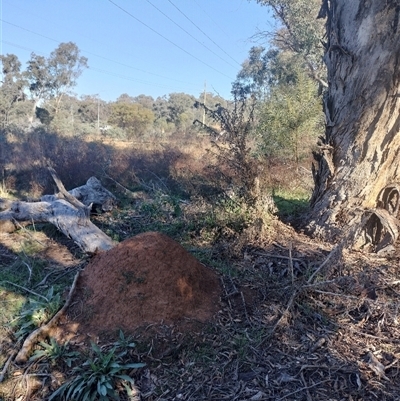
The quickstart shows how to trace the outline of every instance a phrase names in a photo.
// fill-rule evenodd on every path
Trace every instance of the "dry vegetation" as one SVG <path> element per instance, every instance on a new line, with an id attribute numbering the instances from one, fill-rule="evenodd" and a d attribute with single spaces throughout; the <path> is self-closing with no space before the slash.
<path id="1" fill-rule="evenodd" d="M 54 190 L 44 164 L 50 160 L 68 189 L 79 185 L 93 174 L 121 199 L 119 208 L 108 214 L 93 216 L 94 222 L 113 238 L 120 241 L 142 232 L 158 230 L 167 234 L 181 243 L 201 261 L 211 267 L 219 274 L 222 290 L 220 309 L 213 321 L 205 325 L 194 322 L 190 332 L 162 324 L 127 333 L 137 345 L 133 347 L 116 332 L 114 338 L 99 339 L 100 352 L 104 355 L 126 349 L 120 358 L 121 363 L 145 362 L 144 369 L 127 368 L 125 373 L 136 380 L 129 397 L 120 386 L 120 399 L 152 401 L 160 400 L 397 400 L 399 391 L 399 281 L 397 276 L 399 257 L 397 253 L 386 259 L 357 252 L 345 252 L 339 259 L 332 246 L 310 239 L 276 217 L 266 214 L 253 215 L 239 203 L 229 182 L 232 172 L 224 168 L 222 179 L 215 167 L 216 159 L 207 137 L 175 138 L 176 142 L 114 143 L 60 137 L 37 131 L 24 138 L 9 136 L 6 146 L 1 192 L 16 197 L 28 196 L 34 198 Z M 43 225 L 0 235 L 0 399 L 5 401 L 18 400 L 44 400 L 71 375 L 71 369 L 96 353 L 88 344 L 80 343 L 63 346 L 48 342 L 48 347 L 37 345 L 36 357 L 23 366 L 17 366 L 12 360 L 23 339 L 35 327 L 20 325 L 24 305 L 31 296 L 39 305 L 36 319 L 40 325 L 59 309 L 76 272 L 84 266 L 86 259 L 72 242 L 59 235 L 54 228 Z M 307 167 L 297 167 L 271 162 L 260 169 L 261 189 L 274 191 L 279 214 L 294 225 L 298 223 L 299 215 L 294 216 L 304 204 L 312 182 Z"/>

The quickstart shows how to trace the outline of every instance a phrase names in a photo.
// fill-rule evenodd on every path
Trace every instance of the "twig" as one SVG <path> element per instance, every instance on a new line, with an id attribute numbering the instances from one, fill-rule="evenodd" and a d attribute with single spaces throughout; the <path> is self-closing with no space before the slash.
<path id="1" fill-rule="evenodd" d="M 27 288 L 14 283 L 9 281 L 3 281 L 0 283 L 6 283 L 14 286 L 32 294 L 43 299 L 47 302 L 49 301 L 46 297 L 31 290 Z"/>
<path id="2" fill-rule="evenodd" d="M 35 288 L 41 287 L 40 286 L 45 284 L 47 280 L 51 275 L 56 273 L 56 271 L 52 271 L 48 273 L 42 280 L 42 281 L 35 285 Z"/>
<path id="3" fill-rule="evenodd" d="M 119 187 L 120 187 L 126 192 L 132 195 L 133 196 L 135 195 L 134 192 L 130 190 L 121 184 L 109 175 L 103 170 L 103 175 L 107 178 L 112 181 Z"/>
<path id="4" fill-rule="evenodd" d="M 309 391 L 309 388 L 307 387 L 307 383 L 304 377 L 303 371 L 301 371 L 300 376 L 302 380 L 304 386 L 305 386 L 307 398 L 307 401 L 313 401 L 311 395 Z"/>
<path id="5" fill-rule="evenodd" d="M 282 255 L 278 255 L 262 252 L 254 252 L 255 255 L 268 257 L 273 258 L 283 259 L 287 260 L 291 259 L 287 256 Z M 296 261 L 300 263 L 305 267 L 307 267 L 304 261 L 298 258 L 293 258 L 292 256 L 292 261 Z"/>
<path id="6" fill-rule="evenodd" d="M 46 245 L 37 239 L 33 237 L 31 233 L 19 222 L 14 218 L 12 220 L 14 225 L 18 226 L 18 227 L 31 237 L 31 239 L 35 241 L 41 245 L 41 246 L 46 247 Z M 25 255 L 25 252 L 24 253 Z"/>
<path id="7" fill-rule="evenodd" d="M 245 315 L 247 322 L 251 323 L 250 322 L 249 317 L 247 312 L 246 303 L 244 297 L 243 292 L 240 292 L 241 297 L 243 305 Z"/>
<path id="8" fill-rule="evenodd" d="M 339 245 L 341 244 L 337 244 L 332 250 L 321 265 L 319 266 L 309 278 L 307 281 L 308 284 L 312 283 L 312 282 L 314 278 L 326 265 L 339 248 Z"/>
<path id="9" fill-rule="evenodd" d="M 5 363 L 3 368 L 0 373 L 0 383 L 4 380 L 6 373 L 11 362 L 14 357 L 17 353 L 17 351 L 13 351 Z"/>
<path id="10" fill-rule="evenodd" d="M 40 338 L 45 337 L 49 334 L 51 329 L 58 321 L 64 312 L 70 304 L 74 293 L 81 270 L 75 275 L 73 283 L 70 290 L 66 301 L 61 309 L 53 316 L 49 322 L 34 331 L 26 338 L 22 347 L 15 358 L 15 363 L 20 364 L 25 363 L 28 359 L 29 354 L 31 351 L 34 345 Z"/>
<path id="11" fill-rule="evenodd" d="M 292 244 L 290 241 L 289 246 L 289 260 L 288 265 L 289 263 L 289 268 L 291 275 L 292 286 L 294 283 L 294 274 L 293 267 L 292 250 Z"/>
<path id="12" fill-rule="evenodd" d="M 272 329 L 269 333 L 267 337 L 267 338 L 273 334 L 277 328 L 281 323 L 284 318 L 290 309 L 296 297 L 300 292 L 300 290 L 295 290 L 292 295 L 285 309 L 285 310 L 277 321 L 274 325 Z"/>
<path id="13" fill-rule="evenodd" d="M 156 175 L 153 171 L 149 170 L 147 170 L 148 172 L 157 178 L 159 182 L 160 182 L 167 192 L 168 193 L 170 193 L 170 189 L 168 187 L 158 175 Z"/>
<path id="14" fill-rule="evenodd" d="M 354 299 L 358 300 L 361 298 L 358 296 L 354 296 L 337 293 L 324 291 L 319 290 L 315 289 L 312 291 L 325 295 L 329 295 L 341 297 L 350 299 Z M 305 287 L 308 288 L 312 288 L 311 286 L 309 287 Z"/>
<path id="15" fill-rule="evenodd" d="M 332 381 L 330 380 L 332 379 L 328 379 L 326 380 L 325 380 L 315 383 L 314 384 L 307 387 L 304 387 L 290 393 L 285 395 L 277 400 L 277 401 L 281 401 L 297 393 L 302 391 L 307 390 L 320 385 L 326 382 Z"/>

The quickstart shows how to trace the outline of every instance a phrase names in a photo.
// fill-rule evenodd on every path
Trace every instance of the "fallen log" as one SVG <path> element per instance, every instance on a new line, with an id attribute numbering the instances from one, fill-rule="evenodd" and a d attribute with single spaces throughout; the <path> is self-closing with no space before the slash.
<path id="1" fill-rule="evenodd" d="M 98 251 L 107 250 L 115 246 L 115 242 L 90 221 L 90 212 L 94 204 L 99 205 L 104 210 L 111 210 L 114 205 L 116 200 L 115 196 L 101 185 L 100 181 L 93 177 L 89 178 L 86 185 L 76 188 L 68 192 L 64 187 L 61 181 L 54 170 L 49 167 L 50 172 L 58 188 L 59 193 L 52 195 L 45 195 L 40 200 L 35 202 L 15 201 L 0 199 L 0 221 L 14 221 L 26 223 L 34 223 L 47 222 L 52 224 L 68 237 L 74 240 L 83 251 L 92 254 Z"/>

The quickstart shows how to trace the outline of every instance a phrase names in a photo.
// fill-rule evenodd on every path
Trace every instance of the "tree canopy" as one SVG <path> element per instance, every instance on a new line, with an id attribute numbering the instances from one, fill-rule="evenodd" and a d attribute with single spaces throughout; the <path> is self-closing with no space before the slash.
<path id="1" fill-rule="evenodd" d="M 128 134 L 130 138 L 141 136 L 145 133 L 146 129 L 150 127 L 154 120 L 154 113 L 150 110 L 137 103 L 115 102 L 111 108 L 111 114 L 108 121 L 109 123 L 117 126 L 125 130 Z"/>
<path id="2" fill-rule="evenodd" d="M 80 55 L 80 51 L 75 43 L 69 42 L 67 43 L 62 43 L 52 52 L 48 58 L 32 53 L 26 69 L 25 75 L 28 81 L 30 94 L 36 105 L 40 101 L 44 99 L 55 99 L 55 104 L 54 108 L 57 113 L 62 96 L 70 91 L 76 84 L 76 80 L 87 66 L 87 58 Z"/>

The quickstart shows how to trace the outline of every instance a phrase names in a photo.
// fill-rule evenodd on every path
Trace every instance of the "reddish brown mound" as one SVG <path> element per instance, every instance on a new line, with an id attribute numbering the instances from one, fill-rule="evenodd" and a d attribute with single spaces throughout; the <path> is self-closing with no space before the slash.
<path id="1" fill-rule="evenodd" d="M 151 232 L 139 235 L 124 241 L 108 251 L 96 255 L 81 274 L 74 300 L 83 300 L 83 304 L 75 303 L 74 310 L 70 310 L 69 317 L 76 315 L 75 321 L 79 324 L 78 331 L 82 334 L 95 334 L 120 328 L 130 330 L 149 323 L 174 323 L 184 318 L 206 321 L 216 312 L 220 290 L 218 276 L 197 260 L 175 241 L 160 233 Z"/>

